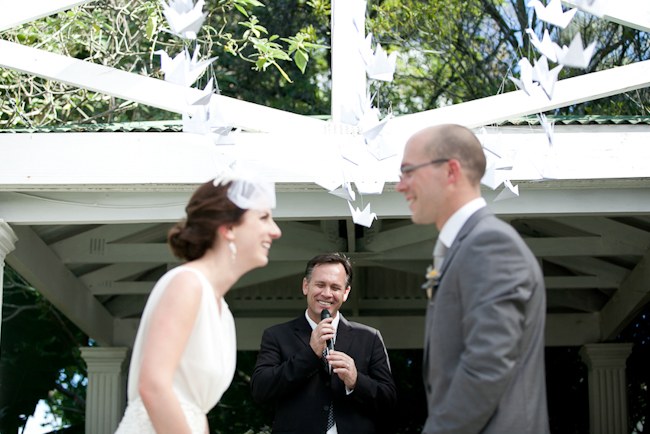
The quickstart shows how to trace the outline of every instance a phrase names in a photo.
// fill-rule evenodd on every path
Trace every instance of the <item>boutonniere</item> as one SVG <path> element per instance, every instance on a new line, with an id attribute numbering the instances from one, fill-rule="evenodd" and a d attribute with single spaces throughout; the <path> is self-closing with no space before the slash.
<path id="1" fill-rule="evenodd" d="M 425 283 L 422 285 L 422 289 L 425 289 L 427 297 L 430 300 L 432 297 L 434 291 L 437 287 L 441 276 L 440 272 L 431 265 L 429 265 L 426 271 L 425 277 L 426 279 Z"/>

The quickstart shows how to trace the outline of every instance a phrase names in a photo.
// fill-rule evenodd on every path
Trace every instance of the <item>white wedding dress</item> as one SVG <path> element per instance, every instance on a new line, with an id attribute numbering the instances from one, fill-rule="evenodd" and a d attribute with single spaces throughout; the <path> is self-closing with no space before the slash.
<path id="1" fill-rule="evenodd" d="M 182 265 L 169 271 L 157 282 L 150 295 L 143 313 L 133 349 L 128 380 L 128 406 L 115 434 L 156 434 L 138 392 L 138 382 L 142 358 L 143 339 L 147 335 L 152 313 L 172 278 L 177 274 L 183 272 L 193 272 L 202 283 L 202 299 L 194 326 L 174 377 L 173 388 L 181 403 L 181 406 L 191 428 L 192 434 L 205 434 L 207 430 L 207 420 L 206 415 L 217 403 L 232 381 L 236 364 L 236 337 L 233 317 L 225 300 L 221 298 L 221 312 L 213 288 L 204 275 L 197 270 Z"/>

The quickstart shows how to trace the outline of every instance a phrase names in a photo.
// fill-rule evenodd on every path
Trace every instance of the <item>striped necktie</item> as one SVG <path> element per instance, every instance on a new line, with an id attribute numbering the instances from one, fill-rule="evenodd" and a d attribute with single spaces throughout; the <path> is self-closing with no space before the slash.
<path id="1" fill-rule="evenodd" d="M 447 248 L 442 241 L 438 238 L 435 244 L 433 253 L 434 259 L 434 268 L 439 271 L 440 271 L 443 264 L 445 255 L 447 251 Z"/>

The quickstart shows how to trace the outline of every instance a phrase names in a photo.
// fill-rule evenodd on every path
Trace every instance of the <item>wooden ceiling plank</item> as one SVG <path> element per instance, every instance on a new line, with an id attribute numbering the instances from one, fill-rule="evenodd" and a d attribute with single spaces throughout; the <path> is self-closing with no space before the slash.
<path id="1" fill-rule="evenodd" d="M 94 296 L 108 295 L 112 296 L 127 295 L 146 295 L 150 293 L 156 283 L 149 281 L 116 281 L 112 282 L 109 282 L 105 285 L 96 285 L 89 288 Z"/>
<path id="2" fill-rule="evenodd" d="M 113 242 L 122 238 L 130 236 L 143 231 L 149 228 L 156 226 L 150 223 L 138 223 L 134 224 L 112 225 L 102 225 L 74 235 L 58 242 L 50 244 L 50 247 L 55 250 L 60 250 L 64 249 L 68 246 L 75 245 L 82 245 L 87 243 L 91 239 L 102 239 L 109 243 Z"/>
<path id="3" fill-rule="evenodd" d="M 553 290 L 576 289 L 584 289 L 589 290 L 597 288 L 602 289 L 611 289 L 618 288 L 619 281 L 611 280 L 607 280 L 597 276 L 549 276 L 544 278 L 546 290 Z"/>
<path id="4" fill-rule="evenodd" d="M 55 253 L 44 243 L 29 226 L 13 226 L 14 230 L 19 239 L 16 244 L 16 248 L 7 258 L 7 262 L 24 278 L 85 333 L 102 345 L 112 345 L 113 318 L 107 310 L 92 295 L 86 285 L 76 277 L 72 273 L 59 259 Z"/>
<path id="5" fill-rule="evenodd" d="M 79 276 L 80 280 L 86 284 L 88 288 L 93 288 L 99 286 L 105 285 L 109 282 L 117 281 L 123 279 L 129 278 L 133 276 L 144 272 L 153 268 L 152 263 L 141 263 L 112 264 Z"/>
<path id="6" fill-rule="evenodd" d="M 90 241 L 85 245 L 79 245 L 69 246 L 61 250 L 63 256 L 60 258 L 66 263 L 70 263 L 75 264 L 79 263 L 98 264 L 138 262 L 139 263 L 176 263 L 180 261 L 174 257 L 170 249 L 166 243 L 144 243 L 116 244 L 106 243 L 101 239 L 88 240 Z"/>
<path id="7" fill-rule="evenodd" d="M 584 256 L 578 256 L 550 257 L 543 258 L 545 260 L 569 269 L 577 273 L 585 274 L 593 276 L 598 276 L 602 279 L 608 281 L 620 282 L 628 275 L 629 271 L 627 268 L 611 263 L 599 258 Z"/>
<path id="8" fill-rule="evenodd" d="M 602 340 L 608 341 L 614 338 L 634 317 L 650 300 L 650 249 L 648 249 L 642 259 L 635 267 L 622 283 L 619 288 L 601 312 L 601 320 Z"/>
<path id="9" fill-rule="evenodd" d="M 362 259 L 355 260 L 355 264 L 368 267 L 380 267 L 387 270 L 391 270 L 413 274 L 422 277 L 422 283 L 424 283 L 424 276 L 427 265 L 431 263 L 432 259 L 428 258 L 429 259 L 415 260 L 408 260 L 398 261 L 400 260 L 383 261 L 377 260 L 377 261 Z"/>
<path id="10" fill-rule="evenodd" d="M 609 238 L 617 242 L 624 243 L 643 249 L 650 247 L 650 232 L 617 221 L 607 217 L 591 216 L 575 216 L 577 217 L 554 218 L 553 220 L 570 227 Z"/>
<path id="11" fill-rule="evenodd" d="M 372 252 L 382 252 L 422 242 L 432 243 L 436 238 L 439 233 L 434 225 L 420 225 L 410 224 L 404 226 L 388 230 L 384 230 L 373 235 L 372 240 L 365 244 L 365 250 Z"/>
<path id="12" fill-rule="evenodd" d="M 604 239 L 598 236 L 588 237 L 558 237 L 536 238 L 524 238 L 525 241 L 537 257 L 556 256 L 608 256 L 639 255 L 643 254 L 644 249 L 640 247 L 622 243 L 608 238 Z"/>
<path id="13" fill-rule="evenodd" d="M 131 262 L 148 263 L 176 263 L 180 261 L 172 255 L 167 243 L 111 243 L 101 238 L 101 231 L 93 231 L 94 236 L 79 237 L 69 243 L 65 242 L 58 243 L 55 250 L 65 263 L 127 263 Z M 333 240 L 330 235 L 320 231 L 319 226 L 313 226 L 299 223 L 279 222 L 280 227 L 284 234 L 279 240 L 275 242 L 271 250 L 271 260 L 304 259 L 310 259 L 306 255 L 318 252 L 313 246 L 318 246 L 318 251 L 339 251 L 344 247 L 345 241 L 341 238 Z M 123 230 L 117 230 L 112 234 L 116 237 L 120 235 L 125 236 L 131 232 Z"/>
<path id="14" fill-rule="evenodd" d="M 545 336 L 547 346 L 580 346 L 589 343 L 600 342 L 600 326 L 598 313 L 568 314 L 552 314 L 547 314 Z"/>
<path id="15" fill-rule="evenodd" d="M 598 313 L 606 301 L 606 297 L 599 293 L 593 293 L 582 291 L 554 291 L 547 293 L 547 309 L 552 312 L 562 308 L 562 311 L 569 309 L 575 310 L 579 313 Z"/>
<path id="16" fill-rule="evenodd" d="M 281 221 L 276 222 L 282 231 L 282 236 L 279 240 L 275 241 L 271 250 L 273 251 L 276 246 L 280 245 L 287 246 L 289 245 L 298 248 L 305 248 L 310 249 L 315 245 L 322 246 L 323 251 L 336 251 L 345 247 L 345 239 L 338 236 L 334 236 L 332 231 L 324 232 L 322 225 L 314 225 L 301 222 Z"/>
<path id="17" fill-rule="evenodd" d="M 307 258 L 303 261 L 290 261 L 274 262 L 272 267 L 268 266 L 254 270 L 246 274 L 235 284 L 234 288 L 240 288 L 266 282 L 273 280 L 296 275 L 300 275 L 300 278 L 296 282 L 296 287 L 299 288 L 301 284 L 301 280 L 306 262 L 309 258 Z"/>
<path id="18" fill-rule="evenodd" d="M 50 247 L 65 263 L 98 262 L 107 262 L 100 260 L 98 261 L 94 258 L 111 255 L 109 250 L 122 250 L 121 247 L 127 244 L 110 244 L 113 242 L 120 239 L 134 235 L 155 225 L 148 223 L 141 223 L 139 224 L 109 225 L 103 225 L 68 238 L 51 244 Z M 132 244 L 136 250 L 139 244 Z M 120 254 L 129 252 L 114 252 Z M 158 253 L 155 257 L 161 257 Z M 113 262 L 124 262 L 119 260 Z"/>

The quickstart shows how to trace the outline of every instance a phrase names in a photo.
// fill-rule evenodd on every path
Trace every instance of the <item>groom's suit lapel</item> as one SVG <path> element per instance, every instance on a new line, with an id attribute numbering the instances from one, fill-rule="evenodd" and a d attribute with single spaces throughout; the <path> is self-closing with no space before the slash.
<path id="1" fill-rule="evenodd" d="M 439 285 L 443 281 L 445 272 L 457 253 L 464 240 L 481 219 L 493 214 L 490 210 L 484 207 L 474 213 L 465 223 L 459 232 L 454 241 L 446 253 L 444 261 L 440 271 Z M 432 332 L 430 324 L 433 320 L 432 314 L 432 304 L 429 304 L 427 312 L 425 336 L 425 345 L 423 359 L 423 371 L 425 382 L 428 381 L 428 368 L 429 350 L 430 352 L 428 333 Z"/>
<path id="2" fill-rule="evenodd" d="M 446 270 L 461 246 L 463 241 L 481 219 L 492 214 L 490 210 L 484 207 L 474 213 L 464 224 L 447 252 L 442 266 L 440 271 L 441 281 Z"/>

